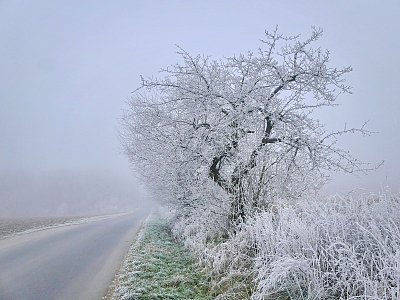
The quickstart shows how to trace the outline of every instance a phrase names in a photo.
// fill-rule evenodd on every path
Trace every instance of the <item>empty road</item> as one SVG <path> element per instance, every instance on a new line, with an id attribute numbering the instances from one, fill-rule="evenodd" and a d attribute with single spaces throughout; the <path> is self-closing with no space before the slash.
<path id="1" fill-rule="evenodd" d="M 21 235 L 0 240 L 0 300 L 55 300 L 59 299 L 78 300 L 100 300 L 105 293 L 119 266 L 142 221 L 147 217 L 148 212 L 137 212 L 132 214 L 116 216 L 83 224 L 64 226 Z"/>

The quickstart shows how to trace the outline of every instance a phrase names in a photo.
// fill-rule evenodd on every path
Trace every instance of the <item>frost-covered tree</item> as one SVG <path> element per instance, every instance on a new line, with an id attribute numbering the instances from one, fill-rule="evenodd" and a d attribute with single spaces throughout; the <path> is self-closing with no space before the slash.
<path id="1" fill-rule="evenodd" d="M 215 61 L 206 56 L 193 56 L 180 48 L 178 52 L 182 59 L 181 63 L 162 70 L 163 76 L 159 78 L 142 78 L 142 87 L 135 91 L 123 118 L 122 142 L 129 157 L 139 171 L 181 209 L 195 209 L 207 204 L 203 203 L 202 187 L 213 184 L 215 189 L 223 190 L 229 200 L 226 213 L 233 226 L 244 221 L 250 215 L 261 210 L 267 210 L 278 201 L 290 201 L 308 191 L 317 189 L 326 182 L 330 171 L 338 170 L 350 173 L 365 170 L 365 166 L 346 151 L 336 146 L 337 137 L 345 133 L 354 132 L 369 133 L 362 128 L 328 132 L 313 112 L 324 107 L 334 107 L 337 96 L 342 93 L 350 93 L 350 87 L 346 85 L 344 76 L 352 69 L 348 67 L 342 69 L 329 66 L 329 52 L 312 46 L 322 35 L 321 29 L 313 29 L 311 36 L 302 40 L 300 36 L 285 37 L 276 30 L 271 33 L 267 31 L 260 50 Z"/>

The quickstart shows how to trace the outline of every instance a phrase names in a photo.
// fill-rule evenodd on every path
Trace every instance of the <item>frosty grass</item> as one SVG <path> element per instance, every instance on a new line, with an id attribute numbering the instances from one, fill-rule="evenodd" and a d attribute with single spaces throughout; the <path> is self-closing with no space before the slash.
<path id="1" fill-rule="evenodd" d="M 112 299 L 132 300 L 141 299 L 212 299 L 208 294 L 208 278 L 206 274 L 195 262 L 193 258 L 184 247 L 175 242 L 171 236 L 167 221 L 158 219 L 149 221 L 139 234 L 138 238 L 130 248 L 127 256 L 120 273 L 116 278 L 116 285 Z"/>

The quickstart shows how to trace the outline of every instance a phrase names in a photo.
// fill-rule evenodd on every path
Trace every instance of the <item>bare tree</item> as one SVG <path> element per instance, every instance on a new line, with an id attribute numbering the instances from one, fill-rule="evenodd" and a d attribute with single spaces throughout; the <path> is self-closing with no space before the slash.
<path id="1" fill-rule="evenodd" d="M 229 220 L 235 225 L 245 220 L 248 215 L 261 210 L 268 210 L 275 201 L 295 199 L 306 192 L 320 188 L 329 177 L 329 171 L 336 170 L 352 173 L 366 170 L 366 166 L 346 151 L 336 146 L 337 139 L 341 134 L 358 132 L 368 134 L 364 127 L 333 132 L 328 132 L 320 121 L 313 114 L 316 110 L 326 107 L 334 107 L 337 96 L 341 93 L 350 93 L 350 88 L 345 82 L 344 76 L 351 71 L 350 67 L 340 69 L 329 66 L 329 51 L 311 47 L 322 36 L 322 30 L 314 28 L 311 36 L 303 41 L 300 36 L 286 37 L 275 31 L 271 33 L 267 31 L 260 50 L 216 61 L 204 56 L 192 56 L 180 47 L 178 53 L 184 59 L 182 63 L 162 70 L 164 76 L 160 78 L 142 78 L 142 87 L 135 91 L 123 119 L 124 129 L 121 136 L 127 154 L 141 172 L 184 207 L 201 206 L 201 195 L 193 196 L 193 191 L 208 180 L 214 182 L 216 188 L 222 189 L 229 196 Z"/>

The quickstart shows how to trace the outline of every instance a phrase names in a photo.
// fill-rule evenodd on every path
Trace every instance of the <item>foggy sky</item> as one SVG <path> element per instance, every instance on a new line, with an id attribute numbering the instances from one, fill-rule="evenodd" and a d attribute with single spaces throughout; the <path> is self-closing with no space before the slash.
<path id="1" fill-rule="evenodd" d="M 281 32 L 291 35 L 300 33 L 308 35 L 313 25 L 324 29 L 324 37 L 318 44 L 330 50 L 332 55 L 331 65 L 341 67 L 351 65 L 354 70 L 348 77 L 348 83 L 354 87 L 353 94 L 339 97 L 340 107 L 322 114 L 322 121 L 332 128 L 342 129 L 345 123 L 349 126 L 358 126 L 369 119 L 368 129 L 379 132 L 370 138 L 353 137 L 343 139 L 342 144 L 362 160 L 377 163 L 385 159 L 385 166 L 367 176 L 352 177 L 336 175 L 327 190 L 343 192 L 358 187 L 373 191 L 388 185 L 395 191 L 399 191 L 400 147 L 400 103 L 397 90 L 400 80 L 400 41 L 398 37 L 400 26 L 400 2 L 396 1 L 204 1 L 151 1 L 5 0 L 0 1 L 0 174 L 17 173 L 48 174 L 60 171 L 77 172 L 112 173 L 114 178 L 131 178 L 139 199 L 141 189 L 131 175 L 127 159 L 122 155 L 117 136 L 118 119 L 130 93 L 140 85 L 140 75 L 154 75 L 160 69 L 178 61 L 175 44 L 194 54 L 206 54 L 218 58 L 252 50 L 257 51 L 265 29 L 272 31 L 277 24 Z M 47 174 L 43 180 L 50 180 Z"/>

